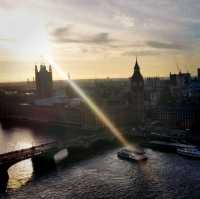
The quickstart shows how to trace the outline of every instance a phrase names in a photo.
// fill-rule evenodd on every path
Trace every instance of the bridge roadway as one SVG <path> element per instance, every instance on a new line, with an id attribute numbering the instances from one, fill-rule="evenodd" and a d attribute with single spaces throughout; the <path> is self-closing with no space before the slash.
<path id="1" fill-rule="evenodd" d="M 35 146 L 28 148 L 23 149 L 10 152 L 2 154 L 0 154 L 0 168 L 6 166 L 10 167 L 12 165 L 18 162 L 29 158 L 33 158 L 33 157 L 41 155 L 50 151 L 58 149 L 57 143 L 56 142 L 53 142 L 49 143 L 43 144 L 36 146 Z"/>
<path id="2" fill-rule="evenodd" d="M 9 179 L 8 172 L 9 167 L 10 167 L 18 162 L 19 162 L 26 159 L 32 158 L 33 166 L 38 169 L 42 168 L 46 170 L 51 164 L 51 166 L 55 164 L 54 158 L 53 158 L 55 153 L 59 151 L 61 148 L 58 144 L 57 142 L 52 142 L 44 144 L 43 144 L 24 149 L 14 151 L 2 154 L 0 154 L 0 192 L 4 192 L 6 190 L 8 179 Z"/>

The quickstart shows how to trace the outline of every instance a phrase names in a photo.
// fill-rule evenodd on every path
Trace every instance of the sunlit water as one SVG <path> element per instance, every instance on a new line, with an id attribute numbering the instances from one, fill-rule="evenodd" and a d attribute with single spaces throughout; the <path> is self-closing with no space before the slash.
<path id="1" fill-rule="evenodd" d="M 13 128 L 9 130 L 3 130 L 0 125 L 0 154 L 13 151 L 22 149 L 27 148 L 38 145 L 47 141 L 51 139 L 47 137 L 35 135 L 34 132 L 27 128 Z M 32 178 L 33 170 L 31 159 L 27 159 L 16 164 L 9 168 L 8 173 L 9 171 L 9 176 L 8 189 L 10 189 L 14 190 L 19 188 L 26 184 Z"/>
<path id="2" fill-rule="evenodd" d="M 11 178 L 9 182 L 9 189 L 6 195 L 2 196 L 4 198 L 53 198 L 57 199 L 72 198 L 92 198 L 145 198 L 149 199 L 158 198 L 193 198 L 200 199 L 200 161 L 196 160 L 191 160 L 175 154 L 163 153 L 146 149 L 147 154 L 149 159 L 145 162 L 138 163 L 125 161 L 118 159 L 116 154 L 119 149 L 114 149 L 87 160 L 79 162 L 64 168 L 58 167 L 57 173 L 50 173 L 37 178 L 31 178 L 32 172 L 31 160 L 23 161 L 12 167 L 9 171 Z M 32 135 L 33 142 L 40 142 L 36 138 Z M 29 184 L 25 182 L 30 181 Z"/>
<path id="3" fill-rule="evenodd" d="M 8 184 L 8 189 L 17 189 L 21 187 L 27 183 L 32 177 L 33 172 L 32 163 L 30 159 L 29 159 L 22 161 L 14 165 L 8 170 L 10 178 Z"/>

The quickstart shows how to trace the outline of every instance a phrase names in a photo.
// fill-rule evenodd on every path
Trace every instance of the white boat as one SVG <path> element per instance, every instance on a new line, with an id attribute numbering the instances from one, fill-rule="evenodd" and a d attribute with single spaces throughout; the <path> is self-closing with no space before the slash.
<path id="1" fill-rule="evenodd" d="M 128 160 L 133 161 L 137 161 L 146 160 L 147 158 L 147 156 L 146 156 L 144 151 L 135 150 L 123 149 L 121 150 L 117 153 L 117 154 L 119 158 Z"/>
<path id="2" fill-rule="evenodd" d="M 191 147 L 193 148 L 178 148 L 177 151 L 178 154 L 193 158 L 200 158 L 200 148 L 196 147 Z"/>

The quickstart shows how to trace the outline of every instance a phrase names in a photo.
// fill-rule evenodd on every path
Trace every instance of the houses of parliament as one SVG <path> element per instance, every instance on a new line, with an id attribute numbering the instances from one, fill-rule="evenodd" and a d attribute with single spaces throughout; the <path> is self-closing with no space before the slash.
<path id="1" fill-rule="evenodd" d="M 144 119 L 144 80 L 142 75 L 140 71 L 140 67 L 136 57 L 136 61 L 135 64 L 133 68 L 133 74 L 130 79 L 129 84 L 129 88 L 127 88 L 129 97 L 128 104 L 128 106 L 122 105 L 119 110 L 118 114 L 114 114 L 116 113 L 111 114 L 114 118 L 118 116 L 118 119 L 115 121 L 121 123 L 119 122 L 125 123 L 122 121 L 126 121 L 126 123 L 131 123 L 136 125 L 142 123 Z M 39 72 L 37 66 L 35 66 L 35 78 L 36 92 L 39 98 L 48 98 L 53 96 L 53 85 L 52 74 L 52 70 L 51 66 L 49 66 L 49 70 L 47 70 L 45 65 L 41 65 Z M 114 107 L 107 104 L 107 108 L 106 108 L 108 112 L 117 112 L 120 105 L 118 104 L 117 103 Z M 120 101 L 121 99 L 117 100 Z"/>

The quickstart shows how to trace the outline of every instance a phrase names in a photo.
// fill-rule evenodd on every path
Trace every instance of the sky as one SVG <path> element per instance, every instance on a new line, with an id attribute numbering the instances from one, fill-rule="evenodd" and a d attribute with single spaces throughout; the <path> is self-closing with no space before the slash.
<path id="1" fill-rule="evenodd" d="M 188 71 L 195 75 L 197 67 L 200 66 L 200 58 L 199 54 L 200 46 L 200 0 L 81 0 L 44 0 L 40 1 L 32 0 L 0 0 L 0 82 L 32 80 L 34 75 L 34 65 L 44 63 L 48 65 L 45 55 L 52 57 L 66 72 L 66 79 L 69 72 L 72 79 L 106 78 L 107 77 L 113 78 L 122 77 L 126 78 L 132 75 L 136 55 L 141 68 L 142 73 L 145 77 L 154 76 L 168 76 L 170 72 L 177 73 L 180 69 L 183 73 Z M 54 80 L 60 78 L 54 71 L 53 76 Z"/>

